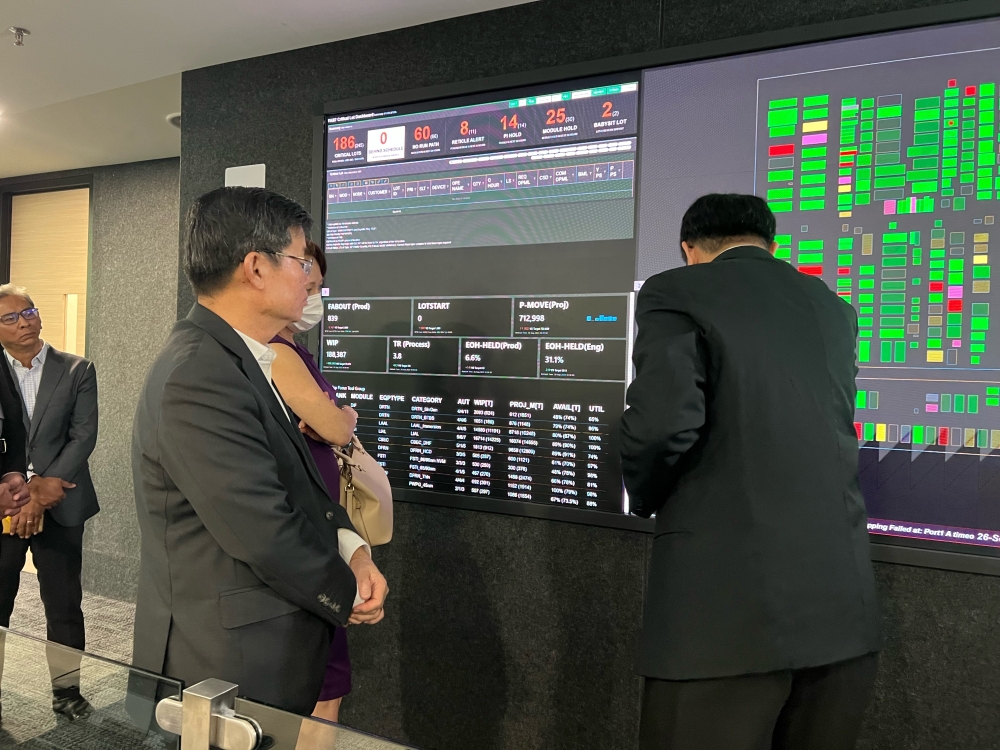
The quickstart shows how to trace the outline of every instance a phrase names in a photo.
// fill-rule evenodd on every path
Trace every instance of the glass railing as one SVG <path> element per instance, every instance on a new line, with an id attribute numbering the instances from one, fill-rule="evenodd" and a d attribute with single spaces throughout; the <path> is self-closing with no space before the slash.
<path id="1" fill-rule="evenodd" d="M 292 714 L 267 706 L 238 698 L 235 707 L 236 713 L 247 717 L 259 723 L 264 735 L 263 741 L 258 750 L 270 748 L 274 750 L 386 750 L 411 749 L 411 746 L 403 745 L 336 724 Z"/>
<path id="2" fill-rule="evenodd" d="M 239 697 L 239 686 L 213 679 L 185 689 L 179 682 L 98 657 L 0 628 L 0 748 L 23 746 L 32 750 L 116 750 L 130 748 L 145 750 L 333 750 L 393 750 L 409 747 L 324 721 L 306 718 Z"/>
<path id="3" fill-rule="evenodd" d="M 115 662 L 0 628 L 0 667 L 3 671 L 0 686 L 0 748 L 23 746 L 30 748 L 96 750 L 127 748 L 171 749 L 178 747 L 177 736 L 161 731 L 153 718 L 157 701 L 167 697 L 181 697 L 182 687 L 179 682 L 154 675 Z"/>

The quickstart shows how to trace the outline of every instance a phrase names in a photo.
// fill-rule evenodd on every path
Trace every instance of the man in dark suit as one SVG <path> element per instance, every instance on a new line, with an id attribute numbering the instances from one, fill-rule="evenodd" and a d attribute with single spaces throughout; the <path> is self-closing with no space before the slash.
<path id="1" fill-rule="evenodd" d="M 775 220 L 763 199 L 740 195 L 707 195 L 693 203 L 683 219 L 680 244 L 688 266 L 656 275 L 644 283 L 637 302 L 636 378 L 630 386 L 622 426 L 622 468 L 634 513 L 656 519 L 638 667 L 646 678 L 640 735 L 642 749 L 743 750 L 782 748 L 839 750 L 853 747 L 874 678 L 881 634 L 863 501 L 857 476 L 858 442 L 854 429 L 856 313 L 820 281 L 774 258 Z"/>
<path id="2" fill-rule="evenodd" d="M 10 368 L 22 400 L 24 423 L 28 436 L 29 486 L 31 500 L 12 521 L 9 533 L 0 537 L 0 625 L 8 627 L 28 549 L 32 554 L 47 622 L 47 640 L 83 651 L 85 647 L 81 578 L 84 523 L 100 510 L 87 462 L 96 444 L 98 430 L 97 381 L 94 365 L 87 359 L 55 349 L 41 339 L 42 319 L 26 289 L 9 284 L 0 286 L 0 341 L 5 353 L 4 369 Z M 73 720 L 90 714 L 91 706 L 80 694 L 80 656 L 58 648 L 48 651 L 54 711 Z M 14 323 L 4 324 L 4 316 L 17 316 Z"/>
<path id="3" fill-rule="evenodd" d="M 17 515 L 22 507 L 28 503 L 30 495 L 27 485 L 27 432 L 23 419 L 22 403 L 8 368 L 0 367 L 0 517 L 8 517 Z M 0 318 L 0 325 L 12 325 L 10 314 L 5 318 Z"/>
<path id="4" fill-rule="evenodd" d="M 387 587 L 343 508 L 329 496 L 298 427 L 270 381 L 270 367 L 275 355 L 266 342 L 303 314 L 310 260 L 304 256 L 311 218 L 299 204 L 261 189 L 223 188 L 198 198 L 189 212 L 182 263 L 199 300 L 185 320 L 180 320 L 148 374 L 134 420 L 132 461 L 141 539 L 141 560 L 134 643 L 134 665 L 193 683 L 215 677 L 239 684 L 242 695 L 305 715 L 311 714 L 321 688 L 333 626 L 380 621 Z"/>

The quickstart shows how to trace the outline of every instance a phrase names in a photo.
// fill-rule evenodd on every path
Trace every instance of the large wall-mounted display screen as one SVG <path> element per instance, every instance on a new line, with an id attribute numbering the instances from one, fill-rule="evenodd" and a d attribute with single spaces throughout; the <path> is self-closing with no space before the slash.
<path id="1" fill-rule="evenodd" d="M 1000 308 L 991 277 L 991 244 L 1000 241 L 1000 174 L 997 170 L 1000 67 L 1000 21 L 988 20 L 840 40 L 446 101 L 329 115 L 326 121 L 324 233 L 332 268 L 321 355 L 327 375 L 362 416 L 361 433 L 398 486 L 471 498 L 487 497 L 627 514 L 617 458 L 617 426 L 627 388 L 634 293 L 647 277 L 681 264 L 677 241 L 681 216 L 692 200 L 707 192 L 753 192 L 766 198 L 778 218 L 778 257 L 823 280 L 859 314 L 857 418 L 862 480 L 873 533 L 917 544 L 950 543 L 977 552 L 1000 547 L 1000 348 L 990 327 Z"/>
<path id="2" fill-rule="evenodd" d="M 383 465 L 395 486 L 477 499 L 487 498 L 622 514 L 627 511 L 618 462 L 617 424 L 624 406 L 630 336 L 639 84 L 635 74 L 598 82 L 575 81 L 526 93 L 420 106 L 413 110 L 331 116 L 326 122 L 325 247 L 331 258 L 330 286 L 349 293 L 351 283 L 337 283 L 337 272 L 349 258 L 386 283 L 373 285 L 374 295 L 333 294 L 327 299 L 321 349 L 322 365 L 342 400 L 359 411 L 359 436 Z"/>
<path id="3" fill-rule="evenodd" d="M 839 41 L 645 71 L 643 78 L 642 159 L 639 191 L 638 274 L 640 279 L 676 264 L 673 247 L 666 248 L 660 237 L 674 237 L 684 207 L 705 191 L 754 192 L 766 198 L 779 221 L 778 255 L 803 272 L 820 277 L 859 313 L 857 430 L 861 455 L 861 478 L 873 533 L 911 540 L 934 540 L 1000 548 L 1000 343 L 990 325 L 1000 312 L 999 290 L 991 285 L 992 248 L 1000 239 L 1000 176 L 997 171 L 997 86 L 1000 81 L 1000 23 L 991 20 Z M 674 110 L 701 114 L 688 120 L 668 116 Z"/>

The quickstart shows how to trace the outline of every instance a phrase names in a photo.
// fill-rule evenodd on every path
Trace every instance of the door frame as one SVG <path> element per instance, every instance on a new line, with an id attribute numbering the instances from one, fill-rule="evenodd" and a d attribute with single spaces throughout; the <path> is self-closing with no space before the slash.
<path id="1" fill-rule="evenodd" d="M 35 175 L 9 178 L 0 180 L 0 283 L 10 282 L 12 207 L 13 196 L 20 195 L 87 188 L 91 194 L 88 203 L 88 288 L 89 286 L 89 260 L 91 252 L 93 225 L 93 173 L 88 171 L 75 171 L 42 176 Z"/>

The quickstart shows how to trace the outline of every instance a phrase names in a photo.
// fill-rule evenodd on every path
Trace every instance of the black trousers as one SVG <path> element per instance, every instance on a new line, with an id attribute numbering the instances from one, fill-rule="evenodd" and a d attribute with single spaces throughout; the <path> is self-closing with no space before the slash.
<path id="1" fill-rule="evenodd" d="M 65 527 L 59 525 L 46 512 L 42 532 L 26 539 L 0 533 L 0 625 L 8 628 L 19 586 L 21 572 L 25 564 L 27 551 L 30 547 L 37 573 L 40 595 L 46 616 L 47 640 L 79 650 L 85 650 L 85 633 L 82 607 L 82 557 L 84 525 Z M 47 654 L 53 684 L 59 688 L 79 684 L 80 657 L 51 647 Z"/>
<path id="2" fill-rule="evenodd" d="M 868 704 L 877 668 L 877 653 L 817 668 L 715 679 L 684 681 L 646 679 L 640 731 L 640 750 L 831 750 L 852 750 L 855 746 L 864 712 Z"/>

